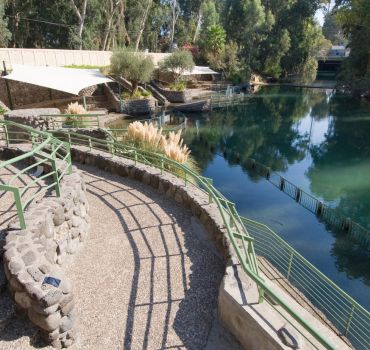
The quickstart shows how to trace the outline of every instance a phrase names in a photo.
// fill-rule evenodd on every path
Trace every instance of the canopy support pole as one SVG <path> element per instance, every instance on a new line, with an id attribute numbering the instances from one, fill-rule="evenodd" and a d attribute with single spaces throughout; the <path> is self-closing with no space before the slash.
<path id="1" fill-rule="evenodd" d="M 12 111 L 14 108 L 13 102 L 12 99 L 10 87 L 9 83 L 7 79 L 5 79 L 4 78 L 7 91 L 9 106 Z M 3 61 L 4 72 L 3 75 L 7 75 L 8 74 L 7 72 L 6 65 L 5 61 Z"/>

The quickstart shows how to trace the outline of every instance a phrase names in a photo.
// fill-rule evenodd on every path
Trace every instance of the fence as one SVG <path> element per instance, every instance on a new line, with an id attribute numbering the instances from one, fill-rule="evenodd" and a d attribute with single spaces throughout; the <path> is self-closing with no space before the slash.
<path id="1" fill-rule="evenodd" d="M 360 349 L 368 349 L 370 344 L 370 313 L 349 296 L 298 253 L 276 234 L 266 226 L 246 218 L 242 218 L 244 225 L 250 234 L 254 239 L 254 245 L 256 254 L 263 257 L 273 264 L 285 278 L 307 297 L 333 324 L 340 333 L 349 339 L 354 347 Z"/>
<path id="2" fill-rule="evenodd" d="M 271 169 L 257 162 L 253 159 L 249 159 L 243 164 L 247 167 L 253 170 L 259 175 L 264 177 L 271 183 L 298 203 L 316 215 L 331 227 L 338 230 L 344 231 L 356 239 L 363 247 L 370 247 L 370 231 L 364 227 L 345 216 L 338 210 L 329 207 L 319 200 L 304 191 L 286 179 L 275 172 L 272 172 Z"/>
<path id="3" fill-rule="evenodd" d="M 40 117 L 45 118 L 52 118 L 53 123 L 49 124 L 55 129 L 64 128 L 98 128 L 101 126 L 100 117 L 105 115 L 103 114 L 54 114 L 52 115 L 40 115 Z"/>
<path id="4" fill-rule="evenodd" d="M 25 230 L 26 226 L 24 215 L 25 208 L 36 198 L 50 189 L 54 188 L 58 197 L 60 194 L 60 188 L 59 184 L 64 175 L 71 172 L 71 158 L 69 144 L 54 138 L 51 134 L 33 129 L 29 127 L 8 121 L 0 121 L 0 141 L 4 142 L 6 146 L 23 143 L 27 144 L 31 144 L 31 150 L 19 156 L 0 163 L 0 170 L 12 166 L 17 166 L 21 161 L 21 165 L 27 162 L 30 164 L 21 168 L 10 180 L 5 183 L 0 183 L 0 191 L 8 191 L 13 193 L 21 228 Z M 34 175 L 32 180 L 27 182 L 22 188 L 14 183 L 20 179 L 23 174 L 29 174 L 33 171 L 36 172 L 37 168 L 47 164 L 52 170 L 40 176 Z M 31 188 L 35 188 L 37 186 L 35 193 L 29 194 Z"/>
<path id="5" fill-rule="evenodd" d="M 331 342 L 324 337 L 285 301 L 281 295 L 273 289 L 260 277 L 253 244 L 254 237 L 250 236 L 249 232 L 244 222 L 235 209 L 235 205 L 226 199 L 218 190 L 213 187 L 211 179 L 208 179 L 194 172 L 184 165 L 171 160 L 159 154 L 153 153 L 139 149 L 120 143 L 112 141 L 98 139 L 65 130 L 63 139 L 67 141 L 72 145 L 85 146 L 89 150 L 102 150 L 110 153 L 112 157 L 116 156 L 130 159 L 137 163 L 137 162 L 150 165 L 160 169 L 161 173 L 166 171 L 175 175 L 183 179 L 185 186 L 194 185 L 200 188 L 208 194 L 209 202 L 214 202 L 217 206 L 224 223 L 229 238 L 235 250 L 242 268 L 256 284 L 260 293 L 260 302 L 265 301 L 269 303 L 278 312 L 286 319 L 286 312 L 293 318 L 321 344 L 327 349 L 335 349 Z M 301 333 L 313 346 L 314 348 L 318 348 L 317 343 L 313 342 Z M 277 309 L 275 303 L 282 308 L 283 312 L 278 308 Z"/>

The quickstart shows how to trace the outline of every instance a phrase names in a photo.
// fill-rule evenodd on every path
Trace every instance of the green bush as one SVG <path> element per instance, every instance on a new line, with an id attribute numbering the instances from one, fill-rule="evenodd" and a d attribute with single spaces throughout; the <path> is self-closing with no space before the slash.
<path id="1" fill-rule="evenodd" d="M 127 92 L 123 92 L 122 94 L 122 98 L 125 99 L 139 99 L 147 97 L 152 96 L 151 92 L 146 90 L 144 91 L 137 89 L 135 93 L 134 94 Z"/>
<path id="2" fill-rule="evenodd" d="M 188 51 L 184 50 L 180 50 L 173 53 L 165 59 L 160 63 L 160 69 L 163 71 L 168 71 L 174 74 L 176 81 L 179 81 L 181 77 L 185 71 L 191 71 L 195 65 L 192 54 Z"/>
<path id="3" fill-rule="evenodd" d="M 0 108 L 0 115 L 3 115 L 6 111 L 1 105 Z"/>
<path id="4" fill-rule="evenodd" d="M 143 53 L 130 51 L 126 48 L 121 48 L 114 52 L 111 58 L 111 70 L 113 74 L 118 76 L 122 76 L 131 82 L 132 86 L 131 96 L 134 96 L 137 91 L 139 82 L 144 83 L 150 81 L 154 70 L 154 65 L 150 57 L 145 56 Z"/>
<path id="5" fill-rule="evenodd" d="M 169 89 L 172 91 L 182 91 L 186 90 L 186 88 L 187 86 L 185 81 L 180 81 L 169 85 Z"/>

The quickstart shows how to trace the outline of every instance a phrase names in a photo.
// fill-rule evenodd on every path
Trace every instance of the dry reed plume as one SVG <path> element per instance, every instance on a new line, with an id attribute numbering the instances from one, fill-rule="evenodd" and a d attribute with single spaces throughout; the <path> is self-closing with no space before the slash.
<path id="1" fill-rule="evenodd" d="M 189 160 L 190 151 L 186 145 L 183 145 L 183 140 L 181 137 L 181 129 L 176 133 L 171 131 L 167 137 L 162 134 L 162 129 L 158 129 L 153 125 L 146 122 L 144 124 L 137 121 L 130 124 L 128 128 L 128 140 L 129 140 L 137 144 L 138 143 L 140 147 L 156 152 L 163 153 L 169 158 L 180 163 L 185 163 Z"/>
<path id="2" fill-rule="evenodd" d="M 86 110 L 85 109 L 82 105 L 78 104 L 78 102 L 74 102 L 76 103 L 70 103 L 65 110 L 65 114 L 86 114 Z"/>

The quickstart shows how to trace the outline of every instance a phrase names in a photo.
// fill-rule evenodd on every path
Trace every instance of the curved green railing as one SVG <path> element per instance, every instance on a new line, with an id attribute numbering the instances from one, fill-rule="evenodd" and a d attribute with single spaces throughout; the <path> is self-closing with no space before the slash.
<path id="1" fill-rule="evenodd" d="M 269 303 L 286 319 L 288 314 L 295 319 L 316 341 L 327 349 L 335 349 L 336 347 L 318 331 L 315 327 L 308 322 L 297 311 L 293 309 L 289 303 L 262 278 L 259 272 L 256 256 L 254 249 L 254 237 L 251 236 L 242 219 L 238 214 L 233 203 L 227 200 L 212 184 L 212 180 L 201 176 L 184 165 L 176 162 L 160 154 L 154 153 L 109 140 L 103 140 L 94 138 L 69 131 L 58 131 L 58 137 L 68 141 L 71 145 L 80 146 L 85 146 L 89 151 L 98 150 L 111 153 L 112 157 L 117 156 L 133 160 L 136 163 L 146 164 L 157 168 L 162 172 L 168 172 L 173 174 L 180 178 L 184 181 L 184 185 L 192 184 L 206 192 L 209 198 L 209 202 L 214 202 L 218 207 L 230 240 L 235 250 L 242 268 L 256 284 L 259 290 L 260 296 L 259 302 L 265 301 Z M 319 348 L 317 343 L 314 342 L 301 333 L 315 348 Z M 282 309 L 276 308 L 275 303 Z"/>
<path id="2" fill-rule="evenodd" d="M 209 202 L 213 202 L 217 205 L 229 238 L 236 252 L 242 268 L 256 284 L 260 293 L 260 303 L 264 300 L 269 303 L 285 318 L 289 315 L 297 321 L 318 343 L 314 342 L 302 334 L 316 349 L 319 343 L 327 349 L 335 349 L 334 345 L 328 340 L 313 326 L 302 317 L 297 310 L 293 309 L 263 278 L 259 272 L 257 263 L 256 254 L 263 256 L 274 264 L 288 281 L 303 290 L 315 306 L 319 307 L 340 332 L 348 337 L 356 347 L 367 349 L 370 343 L 369 338 L 369 326 L 370 314 L 330 280 L 322 274 L 272 231 L 263 225 L 239 216 L 233 203 L 227 200 L 212 184 L 212 180 L 201 176 L 184 165 L 169 159 L 162 155 L 142 150 L 112 141 L 98 139 L 68 131 L 57 131 L 57 137 L 53 137 L 48 133 L 36 131 L 28 127 L 23 127 L 13 123 L 12 126 L 20 127 L 28 136 L 12 139 L 7 128 L 9 124 L 2 122 L 0 126 L 5 125 L 3 141 L 9 145 L 15 142 L 32 142 L 35 149 L 41 144 L 42 137 L 52 143 L 61 138 L 67 142 L 56 141 L 64 145 L 69 144 L 68 149 L 71 145 L 84 146 L 91 150 L 99 150 L 110 153 L 112 157 L 116 156 L 130 159 L 136 163 L 148 164 L 159 169 L 161 173 L 166 172 L 172 173 L 183 180 L 186 187 L 190 184 L 197 186 L 208 194 Z M 68 162 L 70 167 L 70 157 L 63 159 Z M 311 300 L 316 296 L 318 300 Z M 37 137 L 39 142 L 35 142 Z M 50 156 L 45 159 L 50 160 Z M 311 282 L 311 288 L 308 287 Z"/>
<path id="3" fill-rule="evenodd" d="M 0 121 L 0 140 L 8 147 L 14 144 L 20 144 L 25 146 L 25 153 L 12 159 L 0 162 L 0 170 L 12 166 L 18 166 L 22 164 L 21 168 L 9 181 L 0 183 L 0 191 L 7 191 L 13 194 L 21 229 L 26 229 L 26 224 L 24 214 L 25 208 L 37 197 L 45 193 L 50 189 L 54 188 L 58 197 L 60 194 L 60 181 L 67 172 L 71 173 L 71 165 L 70 144 L 61 141 L 49 133 L 36 130 L 30 127 L 18 124 L 8 121 Z M 28 174 L 45 165 L 49 165 L 51 171 L 39 176 L 35 176 L 23 186 L 16 185 L 16 181 L 21 179 L 21 175 Z M 29 152 L 26 148 L 29 143 L 31 146 Z M 32 194 L 29 194 L 31 189 L 35 189 Z"/>
<path id="4" fill-rule="evenodd" d="M 341 334 L 348 338 L 355 347 L 359 349 L 370 349 L 370 313 L 322 273 L 267 226 L 249 219 L 243 217 L 242 220 L 244 225 L 254 239 L 254 244 L 257 255 L 263 257 L 273 265 L 285 279 L 303 293 L 314 306 L 319 309 Z M 316 315 L 320 318 L 320 313 Z"/>

